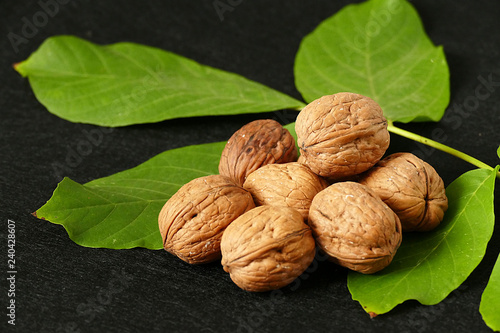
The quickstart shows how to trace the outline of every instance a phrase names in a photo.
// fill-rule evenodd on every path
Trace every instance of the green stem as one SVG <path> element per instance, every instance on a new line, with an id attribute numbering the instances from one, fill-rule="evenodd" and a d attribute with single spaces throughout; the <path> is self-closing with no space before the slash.
<path id="1" fill-rule="evenodd" d="M 469 155 L 450 147 L 433 140 L 429 139 L 417 134 L 405 130 L 397 127 L 393 125 L 393 123 L 389 120 L 388 129 L 391 132 L 407 138 L 424 144 L 442 151 L 457 157 L 480 168 L 490 170 L 492 171 L 496 169 L 475 158 Z M 497 177 L 500 178 L 500 172 L 497 172 Z"/>

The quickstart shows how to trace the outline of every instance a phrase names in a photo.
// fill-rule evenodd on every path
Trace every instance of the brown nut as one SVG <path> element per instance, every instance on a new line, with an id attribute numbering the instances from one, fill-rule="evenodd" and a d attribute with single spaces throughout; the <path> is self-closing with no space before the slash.
<path id="1" fill-rule="evenodd" d="M 221 255 L 220 248 L 220 241 L 223 232 L 230 223 L 245 212 L 255 207 L 251 194 L 242 188 L 234 184 L 229 178 L 218 175 L 211 175 L 192 180 L 183 186 L 166 202 L 161 211 L 158 219 L 160 232 L 162 237 L 165 250 L 177 256 L 181 259 L 191 264 L 206 263 L 220 259 Z"/>
<path id="2" fill-rule="evenodd" d="M 369 187 L 397 214 L 401 221 L 403 231 L 425 231 L 432 230 L 440 224 L 448 207 L 448 202 L 443 181 L 434 168 L 427 163 L 411 153 L 395 153 L 383 159 L 374 167 L 361 176 L 359 182 Z"/>
<path id="3" fill-rule="evenodd" d="M 379 105 L 370 98 L 355 93 L 336 93 L 338 94 L 324 96 L 308 104 L 298 115 L 295 126 L 298 144 L 303 163 L 310 167 L 312 171 L 321 176 L 334 179 L 343 179 L 366 171 L 380 160 L 389 146 L 390 139 L 387 127 L 387 122 Z"/>
<path id="4" fill-rule="evenodd" d="M 300 154 L 297 160 L 298 163 L 305 164 L 305 158 L 301 155 Z"/>
<path id="5" fill-rule="evenodd" d="M 273 290 L 286 286 L 303 273 L 313 260 L 315 253 L 315 243 L 311 233 L 311 229 L 304 223 L 300 214 L 293 208 L 266 205 L 255 208 L 242 215 L 230 224 L 222 236 L 221 246 L 222 254 L 222 264 L 225 271 L 229 273 L 234 283 L 244 290 L 258 292 Z"/>
<path id="6" fill-rule="evenodd" d="M 309 224 L 318 245 L 330 258 L 334 262 L 349 269 L 368 274 L 374 273 L 388 266 L 400 245 L 402 238 L 401 224 L 397 216 L 372 190 L 365 186 L 354 182 L 340 182 L 331 185 L 316 195 L 312 202 L 309 217 Z"/>
<path id="7" fill-rule="evenodd" d="M 278 122 L 270 119 L 252 121 L 247 124 L 234 133 L 228 141 L 221 155 L 219 166 L 219 173 L 230 178 L 237 184 L 241 186 L 249 174 L 264 165 L 275 163 L 284 163 L 296 161 L 298 154 L 294 139 L 287 129 L 283 128 Z"/>
<path id="8" fill-rule="evenodd" d="M 247 190 L 252 194 L 256 205 L 275 205 L 291 207 L 299 211 L 306 222 L 313 197 L 320 191 L 327 187 L 326 181 L 314 173 L 306 166 L 297 162 L 283 164 L 272 164 L 266 165 L 249 174 L 243 186 Z"/>

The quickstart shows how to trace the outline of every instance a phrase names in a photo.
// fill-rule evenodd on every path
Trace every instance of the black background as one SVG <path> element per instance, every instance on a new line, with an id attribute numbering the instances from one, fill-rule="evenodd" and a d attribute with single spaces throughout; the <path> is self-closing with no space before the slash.
<path id="1" fill-rule="evenodd" d="M 102 44 L 130 41 L 166 49 L 215 67 L 235 72 L 300 99 L 300 95 L 294 87 L 293 64 L 300 40 L 325 19 L 351 1 L 233 1 L 233 10 L 225 12 L 222 21 L 213 6 L 213 1 L 100 1 L 77 0 L 58 5 L 58 12 L 37 28 L 37 32 L 15 48 L 8 37 L 9 32 L 23 36 L 23 26 L 42 10 L 37 1 L 4 1 L 0 2 L 1 218 L 0 236 L 1 326 L 7 328 L 7 219 L 16 222 L 16 330 L 26 332 L 128 332 L 145 331 L 182 332 L 274 332 L 278 331 L 339 332 L 432 332 L 436 331 L 489 332 L 478 311 L 480 298 L 500 248 L 500 233 L 496 230 L 483 261 L 461 287 L 438 305 L 424 306 L 415 301 L 407 301 L 387 314 L 371 319 L 351 297 L 346 286 L 346 270 L 322 261 L 291 287 L 283 288 L 280 295 L 247 293 L 237 288 L 218 263 L 193 267 L 162 251 L 93 249 L 81 247 L 71 241 L 62 227 L 37 219 L 30 215 L 49 199 L 62 175 L 82 183 L 133 167 L 168 149 L 194 144 L 226 140 L 237 129 L 251 120 L 261 118 L 292 119 L 288 111 L 227 117 L 211 117 L 171 120 L 159 123 L 119 128 L 103 136 L 103 140 L 75 166 L 69 167 L 61 175 L 54 171 L 53 164 L 64 164 L 67 153 L 85 139 L 83 132 L 99 127 L 68 122 L 51 114 L 35 99 L 28 82 L 12 69 L 12 64 L 24 60 L 50 35 L 71 34 Z M 500 86 L 472 111 L 460 114 L 459 107 L 472 100 L 481 77 L 500 83 L 500 1 L 413 1 L 433 42 L 444 46 L 451 73 L 451 101 L 446 120 L 436 123 L 407 124 L 402 127 L 429 137 L 433 137 L 493 165 L 499 162 L 496 152 L 500 139 L 497 129 L 500 122 Z M 435 167 L 447 184 L 474 167 L 442 152 L 425 149 L 411 141 L 392 135 L 389 152 L 421 150 L 426 161 Z"/>

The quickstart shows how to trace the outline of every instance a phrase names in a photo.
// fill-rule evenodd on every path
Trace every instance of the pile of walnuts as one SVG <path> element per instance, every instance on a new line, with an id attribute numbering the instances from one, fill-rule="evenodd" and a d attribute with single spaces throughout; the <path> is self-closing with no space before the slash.
<path id="1" fill-rule="evenodd" d="M 430 165 L 410 153 L 398 153 L 382 158 L 388 148 L 390 139 L 386 120 L 379 105 L 368 97 L 351 93 L 339 93 L 322 97 L 308 104 L 299 114 L 296 120 L 297 145 L 291 134 L 274 120 L 256 120 L 244 126 L 232 135 L 222 152 L 218 174 L 195 179 L 183 186 L 165 204 L 159 215 L 159 226 L 165 250 L 192 264 L 206 263 L 220 260 L 224 269 L 240 288 L 250 291 L 267 291 L 284 287 L 304 272 L 313 260 L 317 246 L 333 262 L 350 269 L 367 274 L 375 273 L 389 265 L 401 243 L 403 231 L 427 231 L 436 227 L 442 220 L 448 204 L 442 179 Z"/>

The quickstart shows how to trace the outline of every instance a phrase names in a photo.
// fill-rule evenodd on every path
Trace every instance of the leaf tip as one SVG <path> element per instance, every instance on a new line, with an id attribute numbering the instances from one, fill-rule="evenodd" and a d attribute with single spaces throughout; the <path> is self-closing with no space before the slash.
<path id="1" fill-rule="evenodd" d="M 375 318 L 377 315 L 378 317 L 378 314 L 374 312 L 368 312 L 368 313 L 371 319 L 372 317 L 372 319 Z"/>
<path id="2" fill-rule="evenodd" d="M 36 218 L 43 220 L 45 220 L 45 218 L 44 217 L 40 217 L 37 215 L 37 211 L 34 212 L 30 214 Z"/>
<path id="3" fill-rule="evenodd" d="M 12 66 L 21 76 L 25 77 L 27 76 L 25 72 L 23 71 L 23 67 L 24 61 L 20 62 L 18 62 L 13 64 Z"/>

